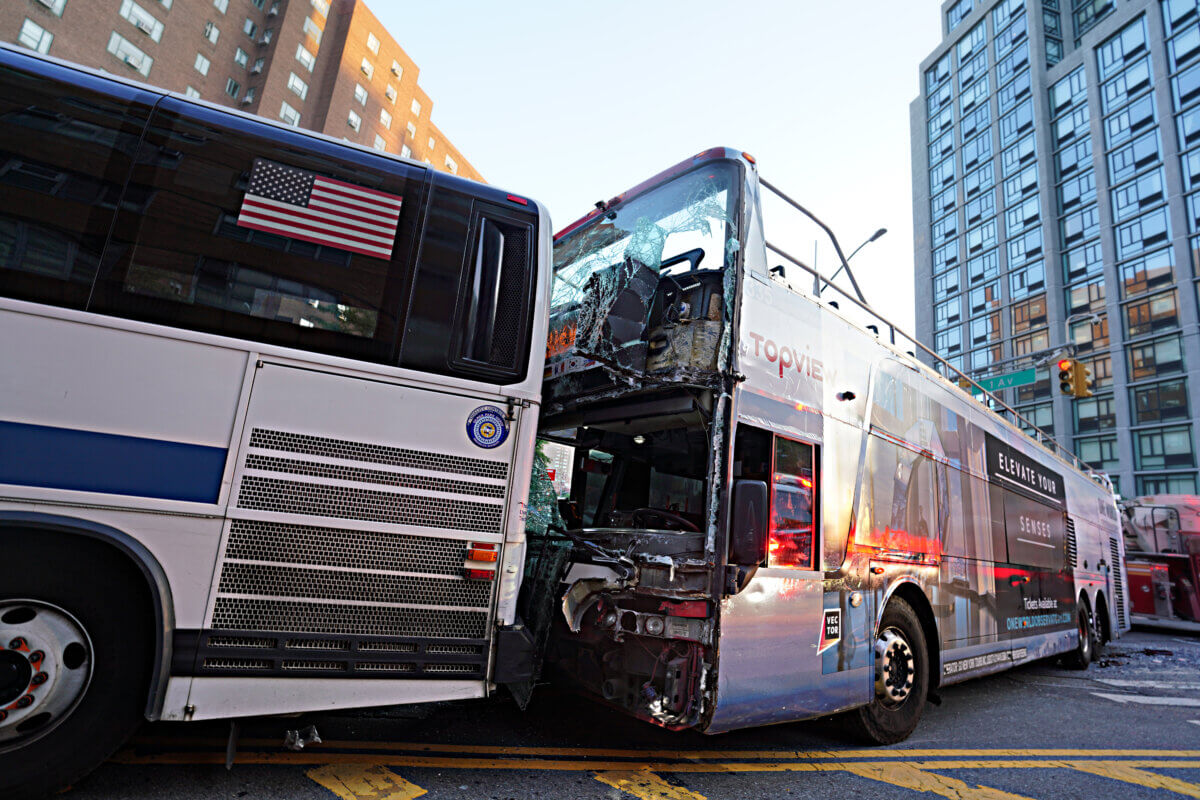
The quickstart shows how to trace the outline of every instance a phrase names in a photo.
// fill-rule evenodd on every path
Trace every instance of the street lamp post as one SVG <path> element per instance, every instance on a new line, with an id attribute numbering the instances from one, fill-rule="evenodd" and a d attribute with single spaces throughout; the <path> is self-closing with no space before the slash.
<path id="1" fill-rule="evenodd" d="M 819 297 L 825 285 L 832 282 L 842 270 L 847 263 L 864 247 L 868 244 L 877 240 L 887 233 L 887 228 L 880 228 L 873 233 L 869 238 L 856 247 L 828 280 L 825 284 L 819 285 L 817 293 Z"/>

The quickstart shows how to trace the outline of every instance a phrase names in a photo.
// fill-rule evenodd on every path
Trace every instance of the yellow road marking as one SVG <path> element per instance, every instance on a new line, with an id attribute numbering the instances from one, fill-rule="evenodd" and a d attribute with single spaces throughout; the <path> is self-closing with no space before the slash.
<path id="1" fill-rule="evenodd" d="M 1200 785 L 1184 781 L 1173 777 L 1160 775 L 1121 763 L 1090 763 L 1074 764 L 1073 769 L 1153 789 L 1163 789 L 1194 798 L 1200 798 Z"/>
<path id="2" fill-rule="evenodd" d="M 594 773 L 597 780 L 642 800 L 707 800 L 704 796 L 686 789 L 669 783 L 655 773 L 644 771 L 608 771 Z"/>
<path id="3" fill-rule="evenodd" d="M 307 750 L 299 752 L 241 752 L 234 761 L 239 764 L 295 765 L 350 764 L 380 764 L 395 767 L 452 769 L 540 770 L 555 771 L 630 771 L 671 772 L 675 773 L 848 771 L 865 762 L 827 761 L 691 762 L 646 762 L 521 758 L 500 759 L 460 757 L 454 758 L 372 753 L 327 753 Z M 1137 759 L 1118 761 L 1027 760 L 1016 759 L 968 759 L 964 760 L 884 761 L 866 762 L 874 765 L 893 766 L 907 765 L 922 770 L 1045 768 L 1074 768 L 1078 765 L 1103 764 L 1125 765 L 1136 768 L 1171 768 L 1200 769 L 1200 759 Z M 114 763 L 147 765 L 158 764 L 224 764 L 224 752 L 138 754 L 125 750 L 113 758 Z"/>
<path id="4" fill-rule="evenodd" d="M 973 787 L 958 779 L 924 771 L 909 764 L 856 763 L 842 766 L 843 770 L 862 777 L 915 791 L 931 793 L 954 800 L 1030 800 L 1022 796 L 979 785 Z"/>
<path id="5" fill-rule="evenodd" d="M 693 760 L 726 759 L 837 759 L 861 758 L 1038 757 L 1073 758 L 1084 757 L 1171 757 L 1200 758 L 1200 750 L 1100 749 L 884 749 L 810 750 L 670 750 L 471 745 L 407 742 L 363 741 L 326 741 L 319 745 L 310 745 L 308 749 L 325 751 L 334 750 L 390 750 L 423 753 L 460 753 L 482 755 L 522 755 L 552 757 L 595 757 L 643 759 L 658 758 Z M 219 747 L 223 757 L 226 739 L 149 738 L 134 740 L 137 744 L 156 745 Z M 257 747 L 275 748 L 280 746 L 280 739 L 241 739 L 240 746 L 247 749 Z"/>
<path id="6" fill-rule="evenodd" d="M 315 768 L 306 773 L 309 778 L 332 792 L 343 800 L 412 800 L 426 794 L 426 790 L 406 780 L 382 765 L 356 764 L 335 764 Z"/>

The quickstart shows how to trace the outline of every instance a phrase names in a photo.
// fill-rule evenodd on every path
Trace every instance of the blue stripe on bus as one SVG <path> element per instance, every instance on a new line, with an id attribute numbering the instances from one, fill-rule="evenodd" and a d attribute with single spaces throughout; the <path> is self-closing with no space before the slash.
<path id="1" fill-rule="evenodd" d="M 223 448 L 64 428 L 0 421 L 0 483 L 208 503 L 217 502 L 228 450 Z"/>

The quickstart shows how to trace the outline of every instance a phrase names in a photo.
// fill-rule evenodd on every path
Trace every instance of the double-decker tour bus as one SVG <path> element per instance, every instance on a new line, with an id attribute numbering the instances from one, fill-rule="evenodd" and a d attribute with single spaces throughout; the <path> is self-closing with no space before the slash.
<path id="1" fill-rule="evenodd" d="M 435 171 L 428 166 L 5 47 L 0 52 L 0 480 L 0 788 L 37 796 L 72 780 L 112 752 L 141 719 L 190 720 L 485 696 L 509 669 L 505 641 L 516 642 L 515 607 L 524 558 L 523 508 L 532 464 L 544 354 L 551 240 L 546 211 L 525 197 Z"/>
<path id="2" fill-rule="evenodd" d="M 771 188 L 746 154 L 720 148 L 703 152 L 604 204 L 556 235 L 550 331 L 540 426 L 543 437 L 557 444 L 562 533 L 531 544 L 526 586 L 562 603 L 523 596 L 527 622 L 546 636 L 546 663 L 618 707 L 662 726 L 714 732 L 843 712 L 864 738 L 879 743 L 897 742 L 914 730 L 927 698 L 943 686 L 1057 654 L 1084 668 L 1100 640 L 1126 629 L 1121 531 L 1111 483 L 981 404 L 895 342 L 898 333 L 884 320 L 860 328 L 847 313 L 862 301 L 846 291 L 841 310 L 816 295 L 840 291 L 765 239 L 759 191 Z M 812 293 L 789 287 L 787 273 L 816 282 Z M 774 267 L 769 250 L 793 263 Z"/>

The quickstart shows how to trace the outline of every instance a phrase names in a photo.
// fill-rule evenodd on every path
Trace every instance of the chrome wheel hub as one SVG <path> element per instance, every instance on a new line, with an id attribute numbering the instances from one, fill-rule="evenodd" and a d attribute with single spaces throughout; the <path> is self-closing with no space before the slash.
<path id="1" fill-rule="evenodd" d="M 915 663 L 912 650 L 901 632 L 895 628 L 889 628 L 880 634 L 875 646 L 876 658 L 876 694 L 886 705 L 897 706 L 905 702 L 912 691 L 915 675 Z"/>
<path id="2" fill-rule="evenodd" d="M 57 606 L 34 600 L 0 600 L 0 749 L 43 734 L 55 726 L 73 710 L 85 693 L 92 675 L 92 643 L 85 630 L 75 617 Z"/>

